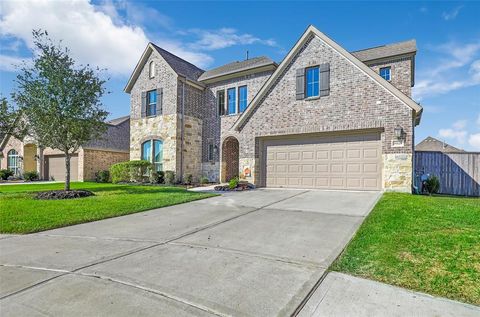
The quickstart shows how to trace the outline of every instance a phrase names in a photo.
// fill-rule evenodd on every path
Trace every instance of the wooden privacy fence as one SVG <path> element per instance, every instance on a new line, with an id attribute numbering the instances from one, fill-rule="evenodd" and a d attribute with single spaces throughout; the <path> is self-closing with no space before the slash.
<path id="1" fill-rule="evenodd" d="M 471 196 L 480 196 L 480 152 L 474 152 L 444 153 L 438 152 L 416 151 L 414 164 L 415 185 L 421 188 L 421 182 L 420 177 L 424 174 L 436 175 L 440 181 L 440 189 L 439 193 L 444 194 Z"/>

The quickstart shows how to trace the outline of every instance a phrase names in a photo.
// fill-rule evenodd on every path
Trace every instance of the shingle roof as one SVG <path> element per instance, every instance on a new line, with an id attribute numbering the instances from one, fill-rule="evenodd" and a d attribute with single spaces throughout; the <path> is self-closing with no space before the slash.
<path id="1" fill-rule="evenodd" d="M 415 150 L 418 151 L 425 151 L 446 152 L 464 152 L 464 150 L 460 149 L 459 149 L 439 140 L 429 136 L 422 141 L 417 145 L 415 146 Z"/>
<path id="2" fill-rule="evenodd" d="M 127 116 L 123 116 L 118 118 L 113 119 L 109 121 L 106 122 L 111 125 L 116 125 L 120 124 L 129 119 L 130 119 L 130 117 L 128 114 Z"/>
<path id="3" fill-rule="evenodd" d="M 276 65 L 276 63 L 267 56 L 261 56 L 242 61 L 236 61 L 207 71 L 201 75 L 197 80 L 202 81 L 221 76 L 238 72 L 246 70 L 263 66 L 272 65 Z"/>
<path id="4" fill-rule="evenodd" d="M 390 44 L 361 50 L 352 52 L 350 53 L 363 62 L 374 60 L 378 59 L 392 56 L 396 56 L 416 52 L 416 40 L 409 40 L 409 41 L 394 43 Z"/>
<path id="5" fill-rule="evenodd" d="M 176 73 L 184 76 L 188 79 L 192 80 L 197 81 L 200 76 L 204 71 L 191 63 L 163 49 L 159 47 L 152 43 L 153 46 L 157 51 L 165 60 L 172 68 Z"/>

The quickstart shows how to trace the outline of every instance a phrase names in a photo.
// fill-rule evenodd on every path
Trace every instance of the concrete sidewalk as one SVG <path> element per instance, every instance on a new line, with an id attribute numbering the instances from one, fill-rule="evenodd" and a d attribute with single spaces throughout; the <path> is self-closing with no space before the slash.
<path id="1" fill-rule="evenodd" d="M 459 317 L 480 317 L 480 307 L 466 304 L 417 292 L 410 291 L 405 289 L 386 284 L 331 271 L 325 278 L 298 316 L 302 317 L 339 316 L 354 316 L 358 317 L 385 316 L 395 317 L 412 316 L 426 317 L 430 316 Z"/>

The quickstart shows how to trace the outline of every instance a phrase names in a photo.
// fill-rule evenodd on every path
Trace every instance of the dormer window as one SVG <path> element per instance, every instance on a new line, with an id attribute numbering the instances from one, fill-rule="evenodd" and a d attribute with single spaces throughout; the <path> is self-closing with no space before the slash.
<path id="1" fill-rule="evenodd" d="M 149 78 L 154 78 L 155 76 L 155 64 L 152 60 L 152 62 L 150 62 L 149 67 Z"/>
<path id="2" fill-rule="evenodd" d="M 391 67 L 383 67 L 385 68 L 380 68 L 380 76 L 386 80 L 389 81 L 391 80 Z"/>

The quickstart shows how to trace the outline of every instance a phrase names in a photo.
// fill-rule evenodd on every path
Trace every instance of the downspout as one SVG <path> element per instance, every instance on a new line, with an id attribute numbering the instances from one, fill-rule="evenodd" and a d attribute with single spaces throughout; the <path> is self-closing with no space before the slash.
<path id="1" fill-rule="evenodd" d="M 183 182 L 183 170 L 184 152 L 183 150 L 184 146 L 184 114 L 185 110 L 184 106 L 185 98 L 185 82 L 186 78 L 183 79 L 185 80 L 181 80 L 182 84 L 182 90 L 181 111 L 181 134 L 180 155 L 180 176 L 179 178 L 180 182 Z"/>

